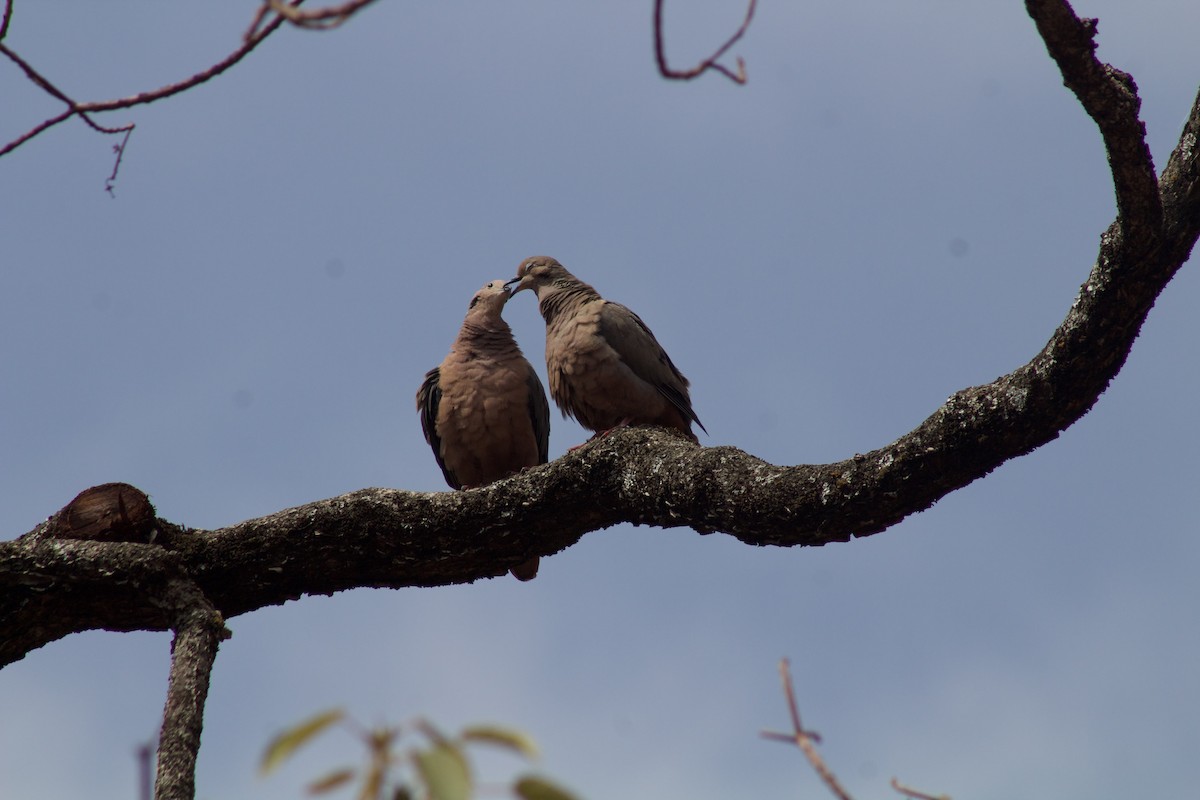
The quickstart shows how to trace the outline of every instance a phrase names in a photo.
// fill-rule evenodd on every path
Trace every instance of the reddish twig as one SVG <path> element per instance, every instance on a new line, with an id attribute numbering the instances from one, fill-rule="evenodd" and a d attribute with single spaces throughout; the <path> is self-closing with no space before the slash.
<path id="1" fill-rule="evenodd" d="M 2 41 L 6 34 L 8 29 L 12 14 L 12 10 L 13 0 L 6 0 L 2 20 L 0 20 L 0 41 Z"/>
<path id="2" fill-rule="evenodd" d="M 339 26 L 347 21 L 359 11 L 376 0 L 348 0 L 339 5 L 303 11 L 298 8 L 299 3 L 286 4 L 280 0 L 264 0 L 246 34 L 247 38 L 253 36 L 266 17 L 273 12 L 277 15 L 276 19 L 282 19 L 300 28 L 314 30 L 328 30 Z"/>
<path id="3" fill-rule="evenodd" d="M 679 80 L 690 80 L 711 69 L 717 71 L 736 83 L 743 84 L 747 81 L 744 61 L 740 56 L 736 58 L 737 66 L 737 73 L 716 62 L 746 33 L 755 13 L 757 0 L 749 0 L 745 17 L 739 28 L 727 41 L 710 56 L 695 67 L 687 70 L 675 70 L 668 66 L 664 49 L 662 16 L 663 0 L 655 0 L 654 13 L 654 35 L 656 60 L 660 74 L 665 78 Z"/>
<path id="4" fill-rule="evenodd" d="M 0 156 L 5 155 L 50 128 L 74 116 L 78 116 L 93 129 L 106 134 L 125 134 L 121 143 L 113 148 L 117 155 L 112 173 L 106 181 L 106 190 L 111 192 L 134 123 L 113 127 L 102 126 L 89 115 L 150 103 L 185 91 L 201 84 L 221 74 L 239 62 L 282 24 L 283 17 L 278 16 L 262 26 L 239 47 L 219 62 L 185 79 L 134 95 L 102 101 L 77 102 L 43 76 L 15 52 L 0 42 L 0 52 L 19 67 L 32 82 L 48 94 L 66 104 L 66 110 L 40 123 L 0 148 Z M 0 38 L 6 33 L 11 16 L 12 0 L 6 0 L 4 17 L 0 27 Z M 303 0 L 290 0 L 290 6 L 298 6 Z"/>
<path id="5" fill-rule="evenodd" d="M 782 659 L 779 668 L 785 695 L 793 726 L 793 732 L 789 734 L 767 731 L 761 733 L 761 737 L 776 741 L 781 741 L 793 744 L 800 748 L 820 778 L 839 800 L 854 800 L 829 769 L 815 748 L 814 744 L 820 742 L 820 736 L 812 731 L 805 730 L 801 723 L 790 671 L 790 663 L 788 659 Z"/>
<path id="6" fill-rule="evenodd" d="M 890 783 L 893 789 L 902 794 L 914 800 L 951 800 L 948 795 L 933 795 L 905 786 L 899 782 L 897 778 L 893 777 Z"/>
<path id="7" fill-rule="evenodd" d="M 0 147 L 0 157 L 15 149 L 27 141 L 35 137 L 47 129 L 58 124 L 72 116 L 76 113 L 73 109 L 68 109 L 54 117 L 45 120 L 36 126 L 2 147 Z"/>
<path id="8" fill-rule="evenodd" d="M 70 110 L 71 114 L 77 114 L 91 127 L 99 132 L 110 134 L 125 132 L 126 127 L 114 128 L 108 128 L 97 123 L 93 120 L 82 110 L 79 104 L 74 101 L 33 68 L 32 66 L 4 44 L 0 43 L 0 52 L 20 67 L 30 81 L 47 93 L 68 105 Z"/>
<path id="9" fill-rule="evenodd" d="M 47 93 L 66 104 L 68 108 L 63 112 L 44 121 L 0 149 L 0 157 L 49 128 L 75 115 L 79 116 L 88 126 L 101 133 L 112 135 L 125 133 L 122 143 L 114 147 L 117 156 L 112 172 L 106 181 L 105 188 L 112 195 L 112 188 L 117 176 L 126 144 L 135 126 L 132 122 L 120 127 L 112 128 L 98 124 L 81 106 L 34 69 L 31 65 L 2 43 L 0 43 L 0 52 L 20 67 L 30 81 Z M 10 17 L 6 14 L 4 23 L 6 27 Z M 11 2 L 6 8 L 6 12 L 11 11 Z"/>
<path id="10" fill-rule="evenodd" d="M 105 185 L 105 189 L 111 197 L 115 197 L 113 189 L 129 138 L 133 131 L 134 125 L 130 123 L 121 142 L 113 147 L 116 157 L 113 169 L 110 175 L 106 180 Z"/>

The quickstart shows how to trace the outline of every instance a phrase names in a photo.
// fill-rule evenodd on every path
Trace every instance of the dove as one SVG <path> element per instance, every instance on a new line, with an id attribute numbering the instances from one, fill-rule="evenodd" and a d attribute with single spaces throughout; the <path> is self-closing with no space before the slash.
<path id="1" fill-rule="evenodd" d="M 501 312 L 511 295 L 502 279 L 489 282 L 473 296 L 459 332 L 442 364 L 428 372 L 415 398 L 422 429 L 448 484 L 455 489 L 468 489 L 482 486 L 548 461 L 549 407 L 541 381 L 520 350 Z M 539 561 L 536 557 L 512 569 L 513 576 L 528 581 L 537 575 Z"/>
<path id="2" fill-rule="evenodd" d="M 708 433 L 692 408 L 687 381 L 640 317 L 622 304 L 604 299 L 593 287 L 579 280 L 558 261 L 546 256 L 533 256 L 520 263 L 516 277 L 507 283 L 514 294 L 527 289 L 534 291 L 546 326 L 545 356 L 551 396 L 564 415 L 572 417 L 598 437 L 621 425 L 659 425 L 679 430 L 694 443 L 698 441 L 690 426 L 693 422 Z"/>

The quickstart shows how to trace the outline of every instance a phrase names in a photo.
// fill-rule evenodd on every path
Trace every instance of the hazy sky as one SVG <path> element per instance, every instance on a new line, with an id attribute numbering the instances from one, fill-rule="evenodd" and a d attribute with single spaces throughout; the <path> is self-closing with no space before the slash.
<path id="1" fill-rule="evenodd" d="M 1042 347 L 1085 279 L 1115 207 L 1102 144 L 1017 2 L 763 2 L 742 44 L 751 82 L 740 88 L 715 75 L 687 84 L 662 81 L 653 69 L 651 1 L 388 3 L 329 33 L 282 30 L 233 71 L 185 95 L 101 119 L 137 123 L 112 199 L 103 190 L 115 143 L 74 120 L 0 160 L 0 537 L 19 536 L 91 484 L 125 480 L 147 491 L 166 520 L 208 529 L 371 485 L 440 492 L 446 486 L 421 434 L 412 398 L 425 371 L 442 360 L 474 290 L 536 253 L 549 254 L 646 320 L 689 379 L 708 445 L 733 445 L 777 464 L 830 462 L 886 444 L 918 424 L 953 392 L 1013 370 Z M 262 745 L 281 727 L 335 704 L 370 722 L 427 715 L 447 728 L 490 719 L 525 728 L 543 744 L 545 771 L 589 798 L 821 798 L 825 793 L 798 754 L 757 735 L 788 724 L 775 664 L 791 656 L 805 722 L 824 736 L 827 761 L 859 798 L 887 797 L 890 777 L 954 798 L 1193 796 L 1200 714 L 1197 364 L 1200 281 L 1190 265 L 1161 296 L 1124 370 L 1088 416 L 1054 442 L 878 536 L 818 549 L 753 549 L 724 536 L 619 525 L 544 561 L 536 582 L 499 579 L 437 590 L 361 591 L 308 599 L 234 618 L 214 672 L 197 780 L 199 798 L 298 798 L 304 782 L 358 752 L 333 738 L 267 781 L 254 775 Z M 53 643 L 0 672 L 0 798 L 136 797 L 134 750 L 160 725 L 170 635 L 93 632 Z M 19 3 L 6 43 L 83 101 L 131 94 L 195 73 L 236 46 L 256 3 Z M 1099 56 L 1136 76 L 1155 162 L 1162 169 L 1200 82 L 1200 5 L 1190 0 L 1078 2 L 1079 13 L 1100 18 Z M 667 3 L 668 55 L 688 67 L 738 25 L 738 2 Z M 59 109 L 6 61 L 0 64 L 0 139 L 7 141 Z M 540 371 L 543 326 L 531 295 L 520 294 L 505 313 Z M 588 435 L 554 414 L 551 457 Z"/>

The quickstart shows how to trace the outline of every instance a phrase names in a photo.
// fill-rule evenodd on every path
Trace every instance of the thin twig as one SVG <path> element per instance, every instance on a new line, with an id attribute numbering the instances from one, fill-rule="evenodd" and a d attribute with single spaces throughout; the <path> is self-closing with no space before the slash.
<path id="1" fill-rule="evenodd" d="M 789 734 L 766 731 L 761 733 L 761 737 L 776 741 L 782 741 L 794 744 L 799 747 L 820 778 L 839 800 L 854 800 L 829 769 L 816 749 L 814 745 L 820 742 L 820 737 L 815 732 L 806 730 L 802 726 L 790 671 L 790 661 L 786 658 L 781 660 L 779 668 L 785 695 L 793 726 L 793 732 Z"/>
<path id="2" fill-rule="evenodd" d="M 893 789 L 902 794 L 914 800 L 952 800 L 948 795 L 932 795 L 906 786 L 900 783 L 897 778 L 893 777 L 890 783 Z"/>
<path id="3" fill-rule="evenodd" d="M 115 197 L 113 189 L 124 154 L 128 142 L 134 128 L 134 124 L 130 123 L 127 127 L 125 135 L 120 143 L 113 147 L 116 157 L 112 172 L 105 182 L 105 190 L 109 193 L 110 197 Z"/>
<path id="4" fill-rule="evenodd" d="M 68 105 L 71 114 L 78 114 L 91 127 L 101 133 L 114 134 L 124 132 L 129 126 L 113 128 L 103 126 L 91 119 L 84 108 L 37 71 L 19 55 L 0 42 L 0 52 L 19 66 L 29 79 L 45 92 Z"/>
<path id="5" fill-rule="evenodd" d="M 115 178 L 133 123 L 111 128 L 95 123 L 90 114 L 128 108 L 156 101 L 193 88 L 221 74 L 239 62 L 280 26 L 284 20 L 277 16 L 259 29 L 234 51 L 217 63 L 180 81 L 134 95 L 102 101 L 77 102 L 42 75 L 14 51 L 0 42 L 0 52 L 20 67 L 30 80 L 44 91 L 67 105 L 67 110 L 40 123 L 0 148 L 1 157 L 50 128 L 76 115 L 95 130 L 108 134 L 125 134 L 112 175 L 106 183 L 106 190 L 111 191 L 111 183 Z M 6 30 L 10 16 L 11 0 L 6 0 L 6 10 L 3 24 Z M 302 0 L 291 0 L 291 5 L 299 5 Z"/>
<path id="6" fill-rule="evenodd" d="M 0 156 L 5 155 L 49 128 L 58 124 L 72 116 L 76 113 L 73 109 L 68 109 L 53 117 L 45 120 L 36 126 L 0 148 Z"/>
<path id="7" fill-rule="evenodd" d="M 663 0 L 655 0 L 654 13 L 654 33 L 656 62 L 660 73 L 665 78 L 679 80 L 692 80 L 710 69 L 717 71 L 736 83 L 745 84 L 747 80 L 744 60 L 740 57 L 736 58 L 737 73 L 716 62 L 746 33 L 755 13 L 757 0 L 749 0 L 745 17 L 740 26 L 732 36 L 710 56 L 695 67 L 687 70 L 676 70 L 668 66 L 665 54 L 663 30 Z"/>
<path id="8" fill-rule="evenodd" d="M 298 4 L 288 5 L 279 0 L 266 0 L 256 15 L 255 21 L 250 30 L 251 34 L 267 13 L 273 12 L 284 18 L 290 23 L 300 28 L 314 30 L 328 30 L 339 26 L 347 21 L 358 11 L 376 1 L 374 0 L 349 0 L 339 5 L 309 10 L 299 10 Z"/>
<path id="9" fill-rule="evenodd" d="M 277 17 L 268 23 L 253 37 L 222 60 L 203 70 L 185 79 L 134 95 L 103 101 L 98 101 L 79 104 L 79 109 L 88 112 L 108 111 L 125 108 L 157 101 L 192 88 L 218 76 L 239 62 L 280 26 L 283 20 Z M 293 4 L 299 4 L 300 0 L 293 0 Z"/>
<path id="10" fill-rule="evenodd" d="M 2 41 L 7 33 L 12 14 L 13 6 L 13 0 L 6 0 L 2 20 L 0 20 L 0 41 Z"/>

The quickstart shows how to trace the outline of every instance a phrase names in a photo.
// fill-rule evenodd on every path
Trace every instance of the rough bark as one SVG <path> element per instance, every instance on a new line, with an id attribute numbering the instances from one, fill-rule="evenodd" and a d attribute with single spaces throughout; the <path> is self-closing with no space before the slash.
<path id="1" fill-rule="evenodd" d="M 171 668 L 157 755 L 155 794 L 156 800 L 191 800 L 195 793 L 195 767 L 200 745 L 204 710 L 213 665 L 219 643 L 230 635 L 221 618 L 195 584 L 184 580 L 172 580 L 166 587 L 162 600 L 172 609 L 175 634 L 172 644 Z"/>

